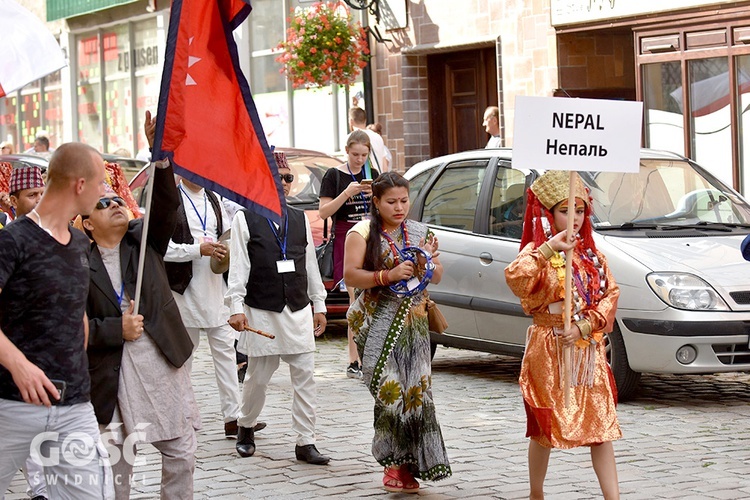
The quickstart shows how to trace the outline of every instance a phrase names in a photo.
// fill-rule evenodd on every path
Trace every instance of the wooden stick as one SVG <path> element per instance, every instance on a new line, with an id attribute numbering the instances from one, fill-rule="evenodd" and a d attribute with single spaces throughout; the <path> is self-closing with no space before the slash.
<path id="1" fill-rule="evenodd" d="M 566 252 L 564 309 L 563 311 L 564 327 L 566 331 L 571 327 L 572 299 L 572 262 L 574 250 Z M 572 346 L 565 346 L 563 349 L 563 379 L 564 401 L 565 407 L 569 407 L 571 394 L 571 368 Z M 570 170 L 569 185 L 569 192 L 567 218 L 567 230 L 566 235 L 569 241 L 574 229 L 574 219 L 576 211 L 574 184 L 576 173 Z"/>
<path id="2" fill-rule="evenodd" d="M 265 332 L 261 330 L 255 329 L 248 326 L 244 328 L 246 331 L 250 331 L 270 339 L 275 339 L 275 335 Z"/>

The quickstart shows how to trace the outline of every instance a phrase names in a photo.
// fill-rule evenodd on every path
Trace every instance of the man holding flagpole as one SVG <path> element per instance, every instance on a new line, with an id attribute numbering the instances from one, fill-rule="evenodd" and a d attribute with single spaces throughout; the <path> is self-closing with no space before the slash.
<path id="1" fill-rule="evenodd" d="M 153 205 L 146 208 L 151 214 L 146 232 L 144 219 L 129 220 L 124 200 L 111 190 L 100 199 L 91 215 L 81 223 L 92 239 L 90 266 L 90 283 L 87 309 L 90 333 L 88 352 L 92 385 L 92 400 L 100 426 L 114 424 L 110 444 L 118 448 L 117 459 L 112 460 L 116 499 L 129 498 L 135 449 L 129 448 L 135 434 L 138 442 L 152 443 L 162 454 L 161 499 L 193 499 L 193 477 L 197 444 L 196 431 L 200 426 L 200 416 L 195 399 L 186 362 L 191 355 L 193 344 L 184 326 L 165 271 L 163 258 L 175 226 L 179 197 L 170 162 L 159 162 L 153 169 Z M 147 111 L 146 118 L 146 136 L 152 144 L 155 124 Z M 143 260 L 145 280 L 137 293 L 137 270 Z M 148 243 L 144 255 L 140 255 L 141 241 L 145 237 Z M 135 311 L 132 298 L 140 296 L 139 313 Z"/>

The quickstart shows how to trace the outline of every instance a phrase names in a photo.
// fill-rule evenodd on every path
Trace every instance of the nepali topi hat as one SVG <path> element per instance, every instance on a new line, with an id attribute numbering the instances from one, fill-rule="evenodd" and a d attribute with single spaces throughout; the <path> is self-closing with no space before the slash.
<path id="1" fill-rule="evenodd" d="M 44 187 L 41 168 L 37 166 L 25 163 L 21 163 L 15 167 L 11 174 L 9 189 L 9 193 L 16 193 L 22 190 Z"/>

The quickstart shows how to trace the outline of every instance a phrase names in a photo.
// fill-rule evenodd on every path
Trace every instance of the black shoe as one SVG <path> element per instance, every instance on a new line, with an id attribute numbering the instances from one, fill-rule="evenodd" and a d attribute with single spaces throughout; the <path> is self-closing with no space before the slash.
<path id="1" fill-rule="evenodd" d="M 225 437 L 228 439 L 235 439 L 238 434 L 238 427 L 237 420 L 233 420 L 228 422 L 225 422 L 224 427 Z"/>
<path id="2" fill-rule="evenodd" d="M 255 451 L 254 434 L 253 428 L 249 428 L 238 426 L 238 434 L 236 446 L 237 451 L 241 457 L 249 457 L 253 455 Z"/>
<path id="3" fill-rule="evenodd" d="M 303 461 L 315 465 L 326 465 L 330 460 L 331 458 L 321 455 L 314 444 L 302 446 L 297 445 L 295 448 L 295 453 L 297 460 Z"/>
<path id="4" fill-rule="evenodd" d="M 257 432 L 265 428 L 266 428 L 267 424 L 263 422 L 257 422 L 253 428 L 253 432 Z"/>
<path id="5" fill-rule="evenodd" d="M 46 497 L 42 495 L 39 495 L 34 497 L 30 500 L 48 500 L 47 497 Z"/>
<path id="6" fill-rule="evenodd" d="M 238 381 L 241 385 L 243 383 L 246 375 L 247 369 L 247 363 L 245 362 L 243 363 L 237 367 L 238 373 Z"/>

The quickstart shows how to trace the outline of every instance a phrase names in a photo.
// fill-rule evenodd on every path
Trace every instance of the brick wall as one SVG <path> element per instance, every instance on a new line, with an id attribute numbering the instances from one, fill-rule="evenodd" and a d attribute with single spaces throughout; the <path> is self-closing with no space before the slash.
<path id="1" fill-rule="evenodd" d="M 385 33 L 392 41 L 374 46 L 374 59 L 375 117 L 382 124 L 385 139 L 394 156 L 394 167 L 401 172 L 419 161 L 429 158 L 429 145 L 427 55 L 432 52 L 462 50 L 478 43 L 496 43 L 498 49 L 499 99 L 504 125 L 506 144 L 512 144 L 513 106 L 516 95 L 549 95 L 558 87 L 556 35 L 550 24 L 549 0 L 463 0 L 459 3 L 454 0 L 432 0 L 428 2 L 408 0 L 409 28 Z M 408 52 L 415 47 L 420 49 L 416 54 Z"/>

